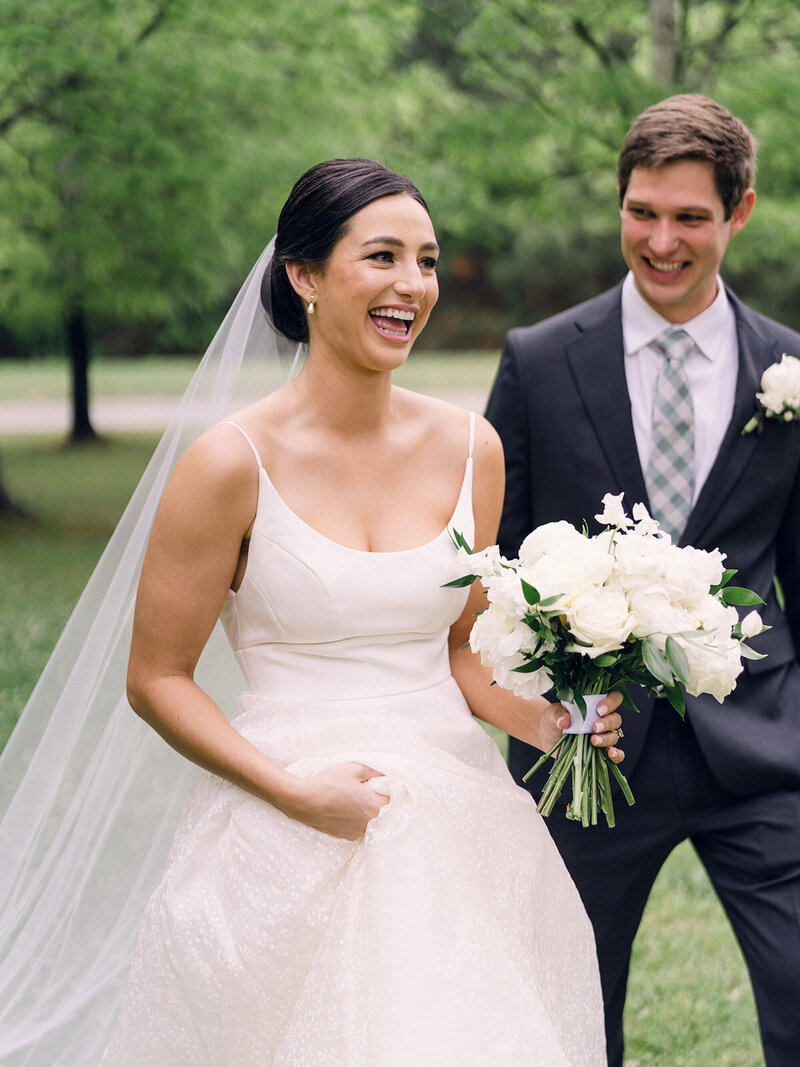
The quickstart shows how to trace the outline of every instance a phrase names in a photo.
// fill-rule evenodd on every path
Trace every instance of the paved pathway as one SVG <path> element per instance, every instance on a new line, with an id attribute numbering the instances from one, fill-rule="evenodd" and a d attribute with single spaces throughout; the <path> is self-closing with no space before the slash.
<path id="1" fill-rule="evenodd" d="M 127 430 L 153 431 L 164 429 L 177 407 L 178 398 L 157 397 L 137 398 L 98 398 L 93 401 L 91 407 L 92 422 L 99 433 Z M 64 401 L 25 402 L 21 401 L 0 401 L 0 435 L 31 432 L 69 432 L 71 417 L 69 405 Z M 460 406 L 481 412 L 485 409 L 486 395 L 480 390 L 447 390 L 435 394 Z"/>

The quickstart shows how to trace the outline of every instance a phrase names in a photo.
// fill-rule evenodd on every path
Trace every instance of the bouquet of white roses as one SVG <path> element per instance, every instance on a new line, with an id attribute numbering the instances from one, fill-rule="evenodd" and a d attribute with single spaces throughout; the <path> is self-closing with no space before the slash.
<path id="1" fill-rule="evenodd" d="M 624 692 L 626 705 L 636 711 L 625 689 L 631 683 L 662 692 L 681 715 L 685 712 L 684 690 L 691 694 L 710 693 L 720 702 L 731 692 L 742 669 L 741 657 L 763 658 L 743 643 L 766 628 L 755 610 L 740 621 L 736 607 L 764 602 L 755 592 L 728 584 L 736 571 L 724 569 L 722 552 L 675 546 L 642 504 L 633 506 L 633 520 L 624 513 L 621 495 L 603 497 L 604 511 L 595 518 L 607 528 L 593 537 L 565 522 L 549 523 L 534 530 L 521 545 L 518 561 L 503 558 L 496 545 L 475 554 L 457 532 L 453 535 L 468 574 L 450 584 L 465 586 L 478 578 L 487 591 L 488 607 L 476 617 L 469 645 L 492 670 L 495 683 L 527 699 L 553 690 L 571 713 L 571 726 L 527 775 L 526 779 L 552 755 L 555 759 L 537 809 L 548 816 L 568 777 L 572 778 L 572 802 L 567 814 L 586 826 L 597 823 L 599 810 L 614 825 L 609 769 L 619 783 L 629 804 L 634 802 L 627 781 L 603 748 L 592 747 L 588 737 L 596 717 L 587 713 L 587 696 L 593 708 L 612 688 Z"/>

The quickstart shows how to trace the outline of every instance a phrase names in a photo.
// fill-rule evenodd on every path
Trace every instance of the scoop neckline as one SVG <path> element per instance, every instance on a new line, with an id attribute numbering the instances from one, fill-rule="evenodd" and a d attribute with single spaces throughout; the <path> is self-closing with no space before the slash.
<path id="1" fill-rule="evenodd" d="M 360 549 L 345 545 L 326 536 L 299 516 L 285 501 L 272 482 L 263 464 L 259 468 L 259 473 L 264 477 L 274 496 L 285 511 L 299 524 L 314 536 L 328 545 L 346 552 L 353 553 L 364 556 L 384 557 L 405 555 L 430 548 L 447 535 L 461 503 L 468 472 L 472 463 L 472 457 L 468 456 L 465 465 L 465 469 L 455 506 L 444 528 L 430 540 L 421 545 L 397 550 L 370 550 Z"/>

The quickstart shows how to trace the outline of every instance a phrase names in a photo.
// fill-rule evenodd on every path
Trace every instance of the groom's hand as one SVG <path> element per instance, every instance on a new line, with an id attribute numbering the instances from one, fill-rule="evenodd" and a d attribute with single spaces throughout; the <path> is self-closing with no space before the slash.
<path id="1" fill-rule="evenodd" d="M 624 759 L 624 752 L 617 747 L 622 734 L 622 716 L 616 709 L 621 705 L 624 696 L 618 691 L 612 691 L 598 706 L 597 710 L 601 717 L 594 726 L 590 741 L 594 746 L 606 748 L 609 758 L 617 764 Z M 559 736 L 570 723 L 570 716 L 561 703 L 551 703 L 543 714 L 542 730 L 545 735 L 552 738 L 545 751 L 557 741 Z"/>

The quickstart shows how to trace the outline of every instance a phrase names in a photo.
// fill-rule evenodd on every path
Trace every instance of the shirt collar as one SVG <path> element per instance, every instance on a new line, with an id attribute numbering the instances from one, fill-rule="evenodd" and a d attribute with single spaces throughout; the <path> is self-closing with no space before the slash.
<path id="1" fill-rule="evenodd" d="M 713 362 L 721 355 L 734 315 L 721 278 L 717 277 L 717 294 L 713 303 L 698 316 L 686 323 L 672 324 L 657 312 L 640 294 L 635 284 L 633 273 L 629 272 L 623 283 L 621 302 L 623 332 L 626 355 L 632 355 L 652 343 L 655 338 L 674 325 L 678 326 L 689 334 L 704 356 Z"/>

